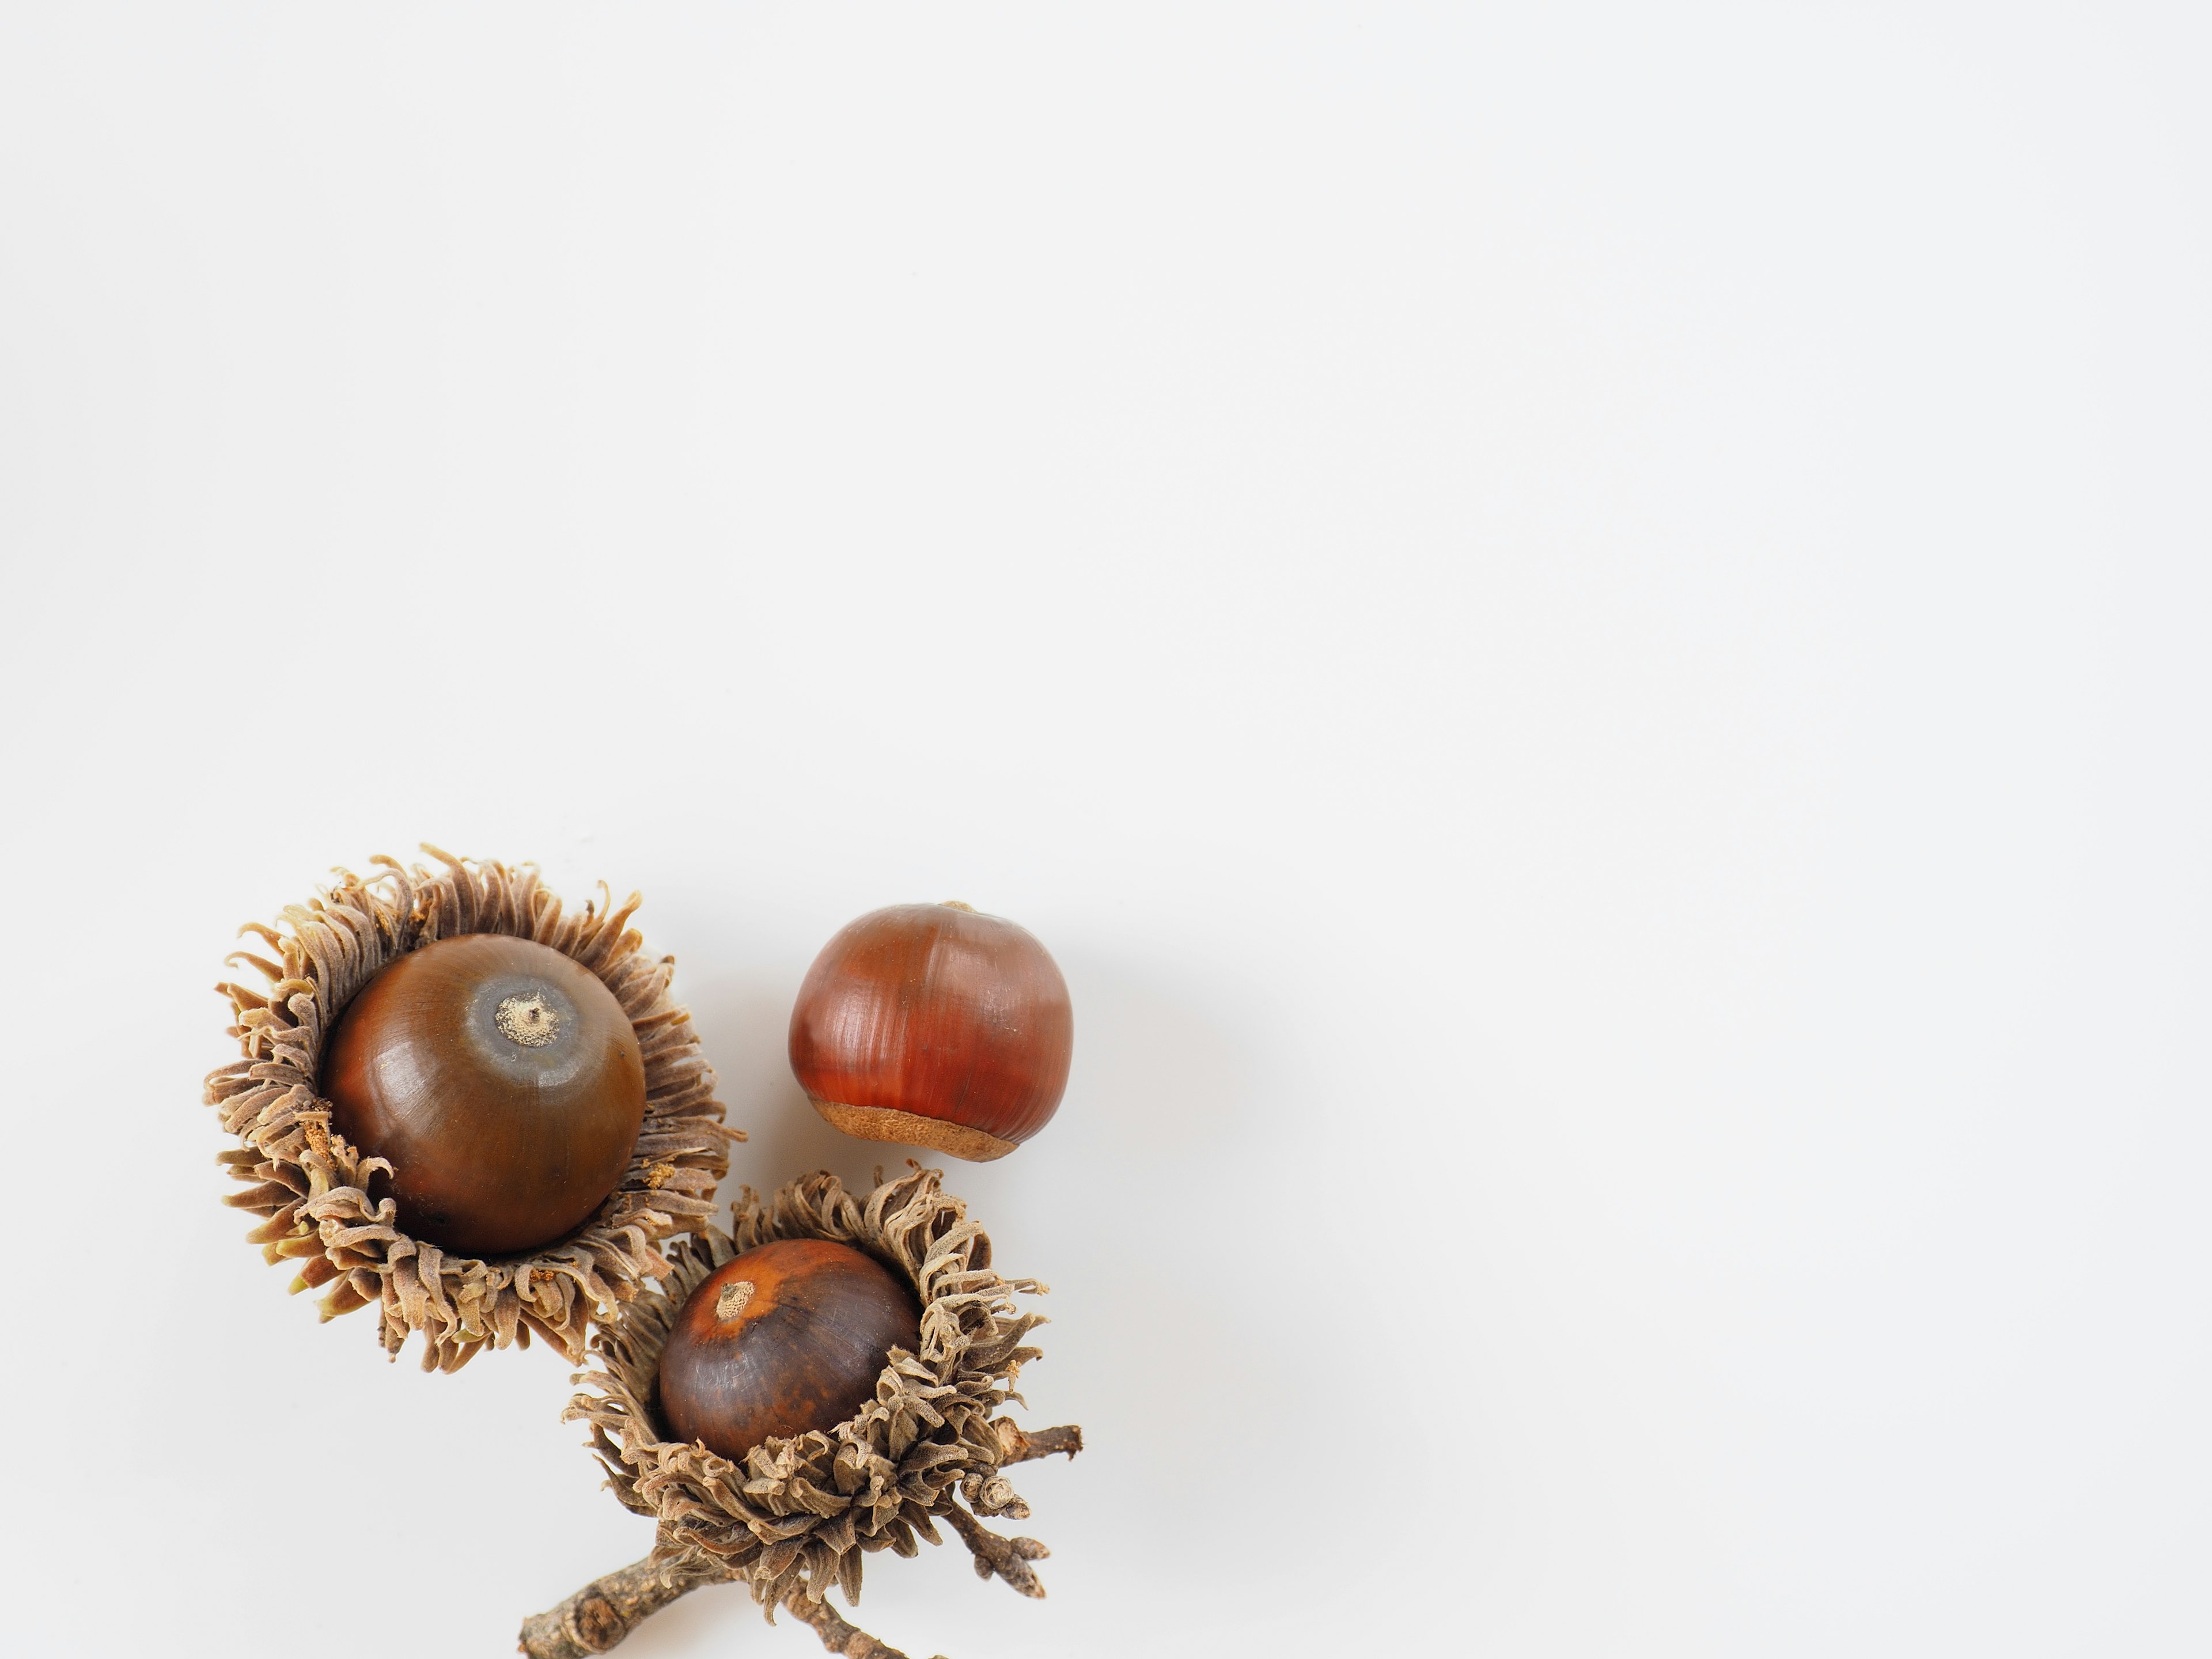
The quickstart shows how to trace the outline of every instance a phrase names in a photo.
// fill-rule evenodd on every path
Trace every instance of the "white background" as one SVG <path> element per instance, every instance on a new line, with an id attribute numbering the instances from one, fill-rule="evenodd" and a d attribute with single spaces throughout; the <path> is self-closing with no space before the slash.
<path id="1" fill-rule="evenodd" d="M 568 1367 L 541 1346 L 442 1379 L 384 1362 L 363 1316 L 325 1327 L 239 1237 L 198 1079 L 228 1054 L 213 984 L 237 926 L 418 840 L 542 865 L 564 894 L 638 887 L 749 1143 L 729 1186 L 878 1161 L 809 1114 L 782 1058 L 789 1000 L 814 951 L 852 915 L 955 896 L 1031 927 L 1072 982 L 1079 1048 L 1060 1118 L 1010 1160 L 951 1171 L 1012 1269 L 1053 1283 L 1031 1421 L 1084 1423 L 1093 1450 L 1024 1474 L 1051 1599 L 977 1583 L 957 1547 L 872 1564 L 862 1621 L 909 1654 L 2188 1655 L 2211 1650 L 2210 991 L 2212 46 L 2200 6 L 709 5 L 10 5 L 0 13 L 0 855 L 7 877 L 6 1645 L 21 1654 L 495 1655 L 533 1611 L 647 1547 L 563 1423 Z M 663 1614 L 623 1650 L 636 1659 L 816 1650 L 724 1589 Z"/>

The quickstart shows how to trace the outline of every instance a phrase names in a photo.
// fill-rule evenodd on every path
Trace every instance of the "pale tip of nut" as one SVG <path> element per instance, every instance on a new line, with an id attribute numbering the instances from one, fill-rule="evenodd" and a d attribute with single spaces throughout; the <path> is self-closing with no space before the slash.
<path id="1" fill-rule="evenodd" d="M 750 1280 L 737 1280 L 723 1287 L 717 1298 L 715 1311 L 717 1321 L 726 1322 L 734 1318 L 744 1310 L 754 1295 L 756 1286 Z"/>
<path id="2" fill-rule="evenodd" d="M 519 1046 L 534 1048 L 548 1046 L 557 1039 L 560 1030 L 560 1013 L 543 993 L 532 992 L 508 996 L 497 1004 L 494 1015 L 495 1024 L 501 1035 Z"/>

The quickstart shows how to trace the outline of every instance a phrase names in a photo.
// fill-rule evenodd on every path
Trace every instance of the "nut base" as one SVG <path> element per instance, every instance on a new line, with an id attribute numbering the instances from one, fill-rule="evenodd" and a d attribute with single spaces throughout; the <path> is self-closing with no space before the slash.
<path id="1" fill-rule="evenodd" d="M 923 1146 L 969 1162 L 994 1161 L 1012 1152 L 1018 1145 L 975 1128 L 894 1109 L 859 1106 L 813 1098 L 814 1108 L 832 1127 L 855 1138 Z"/>

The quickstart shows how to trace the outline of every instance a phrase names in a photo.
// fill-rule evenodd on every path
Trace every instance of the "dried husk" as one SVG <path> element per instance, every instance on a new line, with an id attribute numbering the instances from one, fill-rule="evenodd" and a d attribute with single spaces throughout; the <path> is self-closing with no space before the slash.
<path id="1" fill-rule="evenodd" d="M 1022 1342 L 1042 1316 L 1016 1311 L 1013 1292 L 1042 1293 L 1045 1286 L 990 1272 L 991 1243 L 960 1200 L 941 1192 L 939 1170 L 917 1169 L 857 1197 L 828 1172 L 802 1176 L 763 1203 L 749 1187 L 736 1210 L 733 1236 L 710 1230 L 672 1248 L 673 1272 L 592 1337 L 596 1363 L 565 1417 L 586 1421 L 618 1500 L 659 1523 L 655 1555 L 671 1577 L 707 1573 L 745 1581 L 769 1617 L 792 1595 L 817 1605 L 833 1583 L 856 1602 L 865 1555 L 886 1548 L 912 1557 L 921 1539 L 941 1542 L 932 1522 L 954 1511 L 956 1493 L 980 1515 L 1028 1513 L 999 1468 L 1020 1432 L 996 1416 L 1010 1401 L 1020 1366 L 1039 1352 Z M 773 1240 L 831 1239 L 866 1251 L 913 1284 L 922 1306 L 920 1352 L 895 1350 L 878 1380 L 875 1398 L 836 1429 L 765 1442 L 735 1463 L 698 1445 L 667 1440 L 653 1405 L 659 1356 L 676 1315 L 696 1286 L 731 1256 Z"/>
<path id="2" fill-rule="evenodd" d="M 224 1200 L 266 1218 L 248 1237 L 270 1261 L 300 1261 L 294 1291 L 330 1285 L 319 1305 L 325 1320 L 373 1304 L 380 1307 L 382 1344 L 395 1358 L 411 1332 L 422 1332 L 424 1370 L 456 1370 L 484 1346 L 526 1346 L 533 1328 L 576 1361 L 583 1357 L 586 1326 L 669 1272 L 660 1241 L 711 1225 L 714 1189 L 728 1166 L 729 1131 L 687 1012 L 667 997 L 673 958 L 649 958 L 629 924 L 639 896 L 614 908 L 603 884 L 599 902 L 568 915 L 532 867 L 464 860 L 425 844 L 441 871 L 377 857 L 379 872 L 365 879 L 341 869 L 333 885 L 304 904 L 286 907 L 278 928 L 247 924 L 279 959 L 234 953 L 269 981 L 263 992 L 225 982 L 244 1057 L 210 1074 L 204 1093 L 240 1146 L 219 1158 L 249 1189 Z M 348 1002 L 390 960 L 440 939 L 471 933 L 514 934 L 556 948 L 598 975 L 632 1020 L 644 1060 L 647 1098 L 641 1131 L 623 1178 L 587 1224 L 556 1244 L 489 1260 L 448 1253 L 401 1230 L 391 1197 L 370 1201 L 370 1176 L 392 1166 L 351 1146 L 331 1127 L 331 1105 L 315 1091 L 324 1043 Z"/>

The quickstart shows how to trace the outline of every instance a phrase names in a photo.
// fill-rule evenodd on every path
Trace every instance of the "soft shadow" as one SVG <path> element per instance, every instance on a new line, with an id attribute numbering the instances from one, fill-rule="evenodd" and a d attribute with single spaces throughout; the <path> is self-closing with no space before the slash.
<path id="1" fill-rule="evenodd" d="M 744 1586 L 732 1583 L 710 1585 L 689 1594 L 640 1624 L 619 1650 L 627 1658 L 652 1659 L 654 1655 L 671 1659 L 678 1655 L 727 1654 L 744 1644 L 757 1626 L 766 1643 L 776 1641 L 776 1632 L 767 1630 L 761 1611 Z M 810 1634 L 802 1626 L 797 1633 L 812 1645 Z"/>
<path id="2" fill-rule="evenodd" d="M 1252 1112 L 1252 1070 L 1234 1031 L 1233 1014 L 1202 986 L 1176 980 L 1144 964 L 1078 948 L 1060 957 L 1076 1010 L 1076 1049 L 1067 1097 L 1041 1137 L 1083 1138 L 1094 1156 L 1109 1156 L 1135 1176 L 1171 1157 L 1178 1162 L 1221 1150 Z"/>
<path id="3" fill-rule="evenodd" d="M 878 1164 L 888 1171 L 902 1168 L 904 1158 L 932 1157 L 912 1147 L 855 1140 L 830 1127 L 815 1112 L 788 1066 L 787 1036 L 795 984 L 781 976 L 763 974 L 726 976 L 690 1004 L 707 1057 L 717 1073 L 717 1096 L 726 1104 L 729 1126 L 746 1132 L 747 1141 L 732 1148 L 731 1172 L 719 1194 L 725 1206 L 738 1200 L 741 1186 L 749 1185 L 764 1194 L 800 1175 L 829 1169 L 851 1186 L 866 1189 Z"/>
<path id="4" fill-rule="evenodd" d="M 1060 956 L 1075 1008 L 1076 1045 L 1068 1091 L 1053 1121 L 1013 1154 L 991 1164 L 970 1164 L 911 1146 L 857 1140 L 833 1128 L 815 1112 L 790 1071 L 786 1042 L 795 979 L 766 972 L 732 974 L 694 991 L 690 1006 L 732 1126 L 747 1132 L 720 1196 L 734 1201 L 743 1183 L 765 1193 L 799 1175 L 827 1168 L 854 1187 L 871 1184 L 876 1168 L 896 1172 L 908 1158 L 947 1170 L 949 1182 L 980 1198 L 1007 1185 L 1048 1188 L 1073 1163 L 1086 1186 L 1111 1170 L 1132 1181 L 1231 1154 L 1255 1130 L 1252 1078 L 1226 1011 L 1209 1008 L 1202 988 L 1146 973 L 1134 963 L 1076 948 Z"/>

